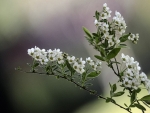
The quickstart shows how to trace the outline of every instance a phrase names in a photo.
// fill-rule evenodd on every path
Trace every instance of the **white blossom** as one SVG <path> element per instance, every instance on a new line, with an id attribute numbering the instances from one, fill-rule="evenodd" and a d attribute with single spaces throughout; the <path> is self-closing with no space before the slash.
<path id="1" fill-rule="evenodd" d="M 130 36 L 128 38 L 129 40 L 134 41 L 135 35 L 136 34 L 130 34 Z"/>
<path id="2" fill-rule="evenodd" d="M 141 81 L 145 82 L 147 79 L 147 77 L 145 73 L 143 71 L 139 76 L 141 80 Z"/>
<path id="3" fill-rule="evenodd" d="M 132 41 L 132 42 L 136 44 L 139 39 L 139 34 L 133 34 L 131 33 L 128 37 L 128 39 Z"/>
<path id="4" fill-rule="evenodd" d="M 73 68 L 79 73 L 81 74 L 86 71 L 84 69 L 82 66 L 82 65 L 77 62 L 76 61 L 73 65 Z"/>
<path id="5" fill-rule="evenodd" d="M 94 65 L 94 61 L 89 57 L 87 59 L 86 57 L 86 62 L 91 65 Z"/>
<path id="6" fill-rule="evenodd" d="M 70 64 L 74 63 L 75 61 L 75 56 L 67 56 L 67 59 Z"/>
<path id="7" fill-rule="evenodd" d="M 109 39 L 108 42 L 108 46 L 110 47 L 114 45 L 115 44 L 113 40 L 111 39 Z"/>
<path id="8" fill-rule="evenodd" d="M 104 35 L 105 39 L 110 40 L 108 39 L 112 39 L 113 35 L 109 35 L 109 32 L 106 32 Z"/>
<path id="9" fill-rule="evenodd" d="M 120 43 L 120 40 L 116 37 L 115 36 L 114 41 L 117 45 L 118 44 Z"/>
<path id="10" fill-rule="evenodd" d="M 102 23 L 100 29 L 101 27 L 101 30 L 105 33 L 109 31 L 109 25 L 105 23 Z"/>
<path id="11" fill-rule="evenodd" d="M 63 54 L 62 53 L 58 53 L 56 56 L 56 57 L 58 64 L 63 64 L 64 62 Z"/>
<path id="12" fill-rule="evenodd" d="M 128 88 L 131 88 L 132 81 L 130 80 L 126 77 L 125 79 L 124 77 L 123 84 L 124 86 Z"/>
<path id="13" fill-rule="evenodd" d="M 32 49 L 28 49 L 28 51 L 27 51 L 29 55 L 33 57 L 34 53 L 34 48 L 30 48 Z"/>

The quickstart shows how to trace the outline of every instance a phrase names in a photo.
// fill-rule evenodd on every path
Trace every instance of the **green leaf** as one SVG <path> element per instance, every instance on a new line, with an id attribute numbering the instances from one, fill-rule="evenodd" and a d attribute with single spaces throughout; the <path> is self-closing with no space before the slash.
<path id="1" fill-rule="evenodd" d="M 89 30 L 84 27 L 83 26 L 83 30 L 88 37 L 91 38 L 92 38 L 92 36 Z"/>
<path id="2" fill-rule="evenodd" d="M 113 93 L 114 92 L 118 89 L 117 88 L 116 84 L 113 84 L 112 89 Z"/>
<path id="3" fill-rule="evenodd" d="M 66 64 L 68 68 L 71 72 L 73 75 L 75 72 L 75 71 L 66 59 Z"/>
<path id="4" fill-rule="evenodd" d="M 127 107 L 128 107 L 126 103 L 123 104 Z"/>
<path id="5" fill-rule="evenodd" d="M 34 65 L 34 67 L 37 67 L 39 64 L 37 61 Z"/>
<path id="6" fill-rule="evenodd" d="M 141 106 L 143 105 L 137 104 L 135 104 L 133 105 L 140 109 L 145 111 L 146 110 L 145 107 Z"/>
<path id="7" fill-rule="evenodd" d="M 119 38 L 120 42 L 126 42 L 124 41 L 128 40 L 128 37 L 130 34 L 131 33 L 127 34 L 121 37 L 120 36 L 120 40 Z"/>
<path id="8" fill-rule="evenodd" d="M 109 82 L 110 89 L 111 87 L 110 94 L 111 98 L 113 94 L 114 94 L 113 89 L 113 84 L 112 86 Z"/>
<path id="9" fill-rule="evenodd" d="M 85 71 L 82 75 L 82 81 L 85 81 L 86 79 L 86 75 Z"/>
<path id="10" fill-rule="evenodd" d="M 95 37 L 99 37 L 97 33 L 93 33 L 91 34 Z"/>
<path id="11" fill-rule="evenodd" d="M 114 99 L 107 97 L 106 99 L 106 103 L 111 102 L 112 102 L 116 103 Z"/>
<path id="12" fill-rule="evenodd" d="M 99 12 L 97 11 L 95 11 L 95 16 L 98 21 L 99 19 Z"/>
<path id="13" fill-rule="evenodd" d="M 92 77 L 94 78 L 98 76 L 99 76 L 100 72 L 94 71 L 90 73 L 86 76 L 88 77 Z"/>
<path id="14" fill-rule="evenodd" d="M 104 46 L 106 49 L 108 46 L 108 40 L 105 39 Z"/>
<path id="15" fill-rule="evenodd" d="M 109 60 L 113 58 L 118 54 L 121 49 L 122 48 L 116 48 L 111 51 L 110 52 L 107 56 L 107 60 L 108 58 Z"/>
<path id="16" fill-rule="evenodd" d="M 147 95 L 143 97 L 139 100 L 144 101 L 150 101 L 150 95 Z"/>
<path id="17" fill-rule="evenodd" d="M 139 100 L 142 101 L 143 101 L 150 105 L 150 95 L 147 95 L 143 97 Z"/>
<path id="18" fill-rule="evenodd" d="M 121 44 L 117 47 L 120 48 L 130 48 L 125 44 Z"/>
<path id="19" fill-rule="evenodd" d="M 99 60 L 104 61 L 106 60 L 102 57 L 97 55 L 96 55 L 93 56 Z"/>
<path id="20" fill-rule="evenodd" d="M 131 95 L 130 102 L 132 104 L 136 98 L 137 94 L 136 91 L 133 91 Z"/>
<path id="21" fill-rule="evenodd" d="M 113 92 L 112 97 L 117 97 L 122 95 L 126 92 L 121 91 L 120 92 L 114 93 Z"/>
<path id="22" fill-rule="evenodd" d="M 139 87 L 136 91 L 135 89 L 136 93 L 140 93 L 141 89 Z"/>
<path id="23" fill-rule="evenodd" d="M 50 66 L 47 66 L 46 68 L 46 72 L 50 71 Z"/>
<path id="24" fill-rule="evenodd" d="M 105 50 L 101 47 L 99 47 L 100 52 L 103 57 L 107 56 L 106 55 L 106 54 Z"/>
<path id="25" fill-rule="evenodd" d="M 100 41 L 99 38 L 100 37 L 95 37 L 95 41 L 97 45 Z"/>
<path id="26" fill-rule="evenodd" d="M 135 105 L 131 105 L 130 107 L 135 107 Z"/>

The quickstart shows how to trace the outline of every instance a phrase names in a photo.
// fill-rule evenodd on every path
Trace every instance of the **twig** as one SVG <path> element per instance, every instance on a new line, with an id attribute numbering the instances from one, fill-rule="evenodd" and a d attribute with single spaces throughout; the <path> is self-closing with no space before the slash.
<path id="1" fill-rule="evenodd" d="M 69 79 L 65 76 L 59 76 L 52 74 L 45 73 L 35 72 L 27 72 L 20 70 L 19 71 L 26 73 L 30 73 L 34 74 L 45 75 L 59 77 L 65 79 L 76 85 L 82 89 L 92 94 L 98 98 L 100 98 L 104 100 L 106 100 L 106 98 L 98 94 L 97 95 L 97 91 L 96 93 L 91 90 L 87 89 L 86 87 L 82 86 L 76 82 L 72 79 Z M 121 108 L 129 112 L 129 113 L 133 113 L 130 111 L 128 111 L 130 110 L 120 105 L 113 101 L 110 102 Z"/>

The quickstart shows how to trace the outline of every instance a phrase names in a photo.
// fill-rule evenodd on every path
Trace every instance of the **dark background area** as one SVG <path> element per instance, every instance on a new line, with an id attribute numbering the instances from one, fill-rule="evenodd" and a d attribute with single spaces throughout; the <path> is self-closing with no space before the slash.
<path id="1" fill-rule="evenodd" d="M 150 43 L 149 35 L 150 21 L 149 23 L 150 17 L 149 12 L 150 8 L 149 5 L 150 5 L 149 1 L 126 0 L 126 1 L 112 0 L 85 0 L 81 1 L 69 0 L 58 1 L 50 0 L 28 0 L 24 1 L 16 0 L 1 0 L 0 3 L 0 73 L 0 112 L 3 113 L 7 112 L 14 113 L 79 113 L 80 110 L 85 105 L 97 101 L 101 101 L 84 91 L 76 87 L 72 84 L 64 80 L 54 78 L 52 77 L 44 76 L 33 74 L 28 74 L 15 71 L 15 68 L 19 66 L 26 70 L 31 70 L 26 64 L 31 62 L 31 58 L 27 54 L 27 49 L 37 46 L 41 48 L 50 49 L 59 48 L 63 51 L 75 56 L 85 58 L 89 56 L 93 57 L 93 55 L 95 52 L 88 44 L 84 38 L 84 34 L 82 30 L 82 26 L 87 27 L 93 33 L 96 29 L 94 25 L 94 20 L 93 16 L 96 10 L 101 11 L 103 3 L 106 2 L 112 11 L 112 16 L 114 16 L 116 10 L 120 12 L 124 18 L 126 22 L 128 27 L 126 32 L 139 33 L 140 37 L 138 44 L 136 45 L 129 44 L 131 48 L 129 54 L 135 56 L 136 61 L 139 61 L 140 65 L 145 73 L 149 75 L 150 53 L 149 49 Z M 101 94 L 105 94 L 107 87 L 105 81 L 110 81 L 113 79 L 109 74 L 106 80 L 107 73 L 107 69 L 103 68 L 102 78 L 100 77 L 93 82 L 94 86 L 91 88 L 97 90 Z M 97 113 L 94 110 L 93 113 Z M 103 110 L 101 113 L 105 113 Z M 101 105 L 98 107 L 101 108 Z M 107 105 L 103 107 L 107 107 Z"/>

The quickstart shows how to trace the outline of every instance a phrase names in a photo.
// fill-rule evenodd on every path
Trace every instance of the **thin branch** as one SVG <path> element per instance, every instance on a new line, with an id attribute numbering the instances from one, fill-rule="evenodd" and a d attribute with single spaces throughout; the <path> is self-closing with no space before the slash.
<path id="1" fill-rule="evenodd" d="M 119 71 L 118 64 L 116 63 L 117 71 L 118 69 L 118 75 L 120 72 Z M 115 59 L 115 63 L 116 61 L 117 62 L 116 58 L 113 59 Z"/>
<path id="2" fill-rule="evenodd" d="M 76 85 L 82 89 L 88 92 L 88 93 L 92 94 L 98 98 L 100 98 L 104 100 L 106 100 L 106 98 L 98 94 L 97 95 L 97 91 L 96 93 L 91 90 L 87 89 L 86 87 L 82 86 L 76 82 L 72 79 L 70 79 L 65 76 L 60 76 L 52 74 L 45 73 L 35 72 L 27 72 L 20 70 L 19 71 L 26 73 L 30 73 L 34 74 L 45 75 L 59 77 L 65 79 Z M 120 105 L 113 101 L 110 102 L 121 108 L 129 112 L 130 113 L 131 113 L 133 112 L 129 111 L 130 110 Z"/>

